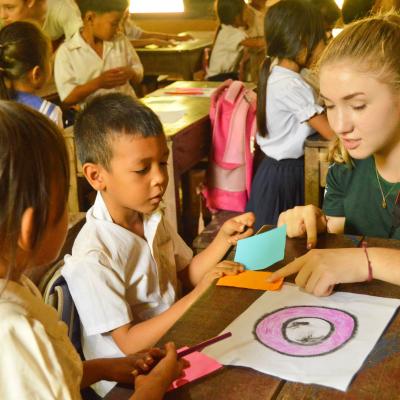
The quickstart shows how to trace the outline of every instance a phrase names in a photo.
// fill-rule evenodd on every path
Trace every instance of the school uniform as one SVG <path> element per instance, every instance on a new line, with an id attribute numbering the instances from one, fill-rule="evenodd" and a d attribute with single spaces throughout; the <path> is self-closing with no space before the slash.
<path id="1" fill-rule="evenodd" d="M 123 354 L 109 333 L 113 330 L 129 323 L 136 323 L 147 320 L 165 311 L 178 300 L 180 293 L 177 272 L 183 269 L 190 263 L 192 252 L 164 218 L 161 209 L 144 216 L 143 224 L 146 240 L 113 222 L 100 193 L 98 192 L 94 206 L 87 212 L 86 222 L 76 239 L 70 256 L 65 256 L 65 265 L 62 270 L 80 317 L 82 325 L 82 338 L 83 352 L 86 359 L 106 357 L 119 357 Z M 116 383 L 102 381 L 93 387 L 103 397 Z"/>
<path id="2" fill-rule="evenodd" d="M 345 217 L 345 233 L 366 236 L 400 239 L 400 229 L 396 228 L 392 226 L 392 215 L 395 201 L 400 189 L 400 185 L 393 187 L 393 184 L 386 181 L 379 176 L 381 186 L 384 194 L 389 193 L 386 198 L 387 208 L 382 208 L 382 195 L 376 175 L 374 158 L 371 156 L 362 160 L 357 160 L 353 159 L 351 166 L 344 164 L 332 164 L 328 170 L 326 190 L 323 203 L 323 210 L 326 215 L 334 217 Z"/>
<path id="3" fill-rule="evenodd" d="M 80 11 L 74 0 L 47 0 L 47 10 L 44 23 L 42 28 L 43 32 L 47 34 L 52 41 L 57 40 L 64 36 L 67 40 L 74 35 L 80 28 L 83 24 L 81 17 Z"/>
<path id="4" fill-rule="evenodd" d="M 61 100 L 64 100 L 72 91 L 77 86 L 82 85 L 97 77 L 102 73 L 110 69 L 123 66 L 130 66 L 141 80 L 143 76 L 143 67 L 136 52 L 125 35 L 119 35 L 112 41 L 103 41 L 103 54 L 101 58 L 95 51 L 82 37 L 80 32 L 76 32 L 72 38 L 61 45 L 56 54 L 54 72 L 57 89 Z M 119 92 L 136 97 L 135 93 L 130 83 L 126 82 L 124 85 L 111 89 L 101 89 L 86 98 L 80 105 L 84 105 L 87 102 L 95 95 L 113 92 Z"/>
<path id="5" fill-rule="evenodd" d="M 247 34 L 243 29 L 234 27 L 230 25 L 221 24 L 221 26 L 214 44 L 211 55 L 207 75 L 207 79 L 220 74 L 224 74 L 236 72 L 243 47 L 240 43 L 247 38 Z"/>
<path id="6" fill-rule="evenodd" d="M 38 111 L 46 116 L 55 123 L 56 123 L 58 127 L 63 128 L 62 111 L 60 107 L 38 96 L 31 93 L 24 92 L 18 91 L 14 91 L 12 99 L 18 102 L 26 105 Z"/>
<path id="7" fill-rule="evenodd" d="M 313 116 L 323 112 L 323 108 L 317 104 L 316 96 L 311 86 L 303 80 L 300 74 L 277 65 L 273 67 L 267 83 L 267 136 L 263 137 L 257 133 L 256 140 L 265 157 L 258 168 L 252 184 L 252 188 L 249 201 L 246 208 L 256 214 L 256 229 L 265 224 L 276 224 L 280 213 L 295 206 L 304 204 L 304 143 L 307 137 L 315 132 L 307 122 Z"/>
<path id="8" fill-rule="evenodd" d="M 133 40 L 140 39 L 143 33 L 143 30 L 139 27 L 131 20 L 128 18 L 125 23 L 124 26 L 124 32 L 126 36 L 129 40 Z"/>
<path id="9" fill-rule="evenodd" d="M 43 302 L 40 292 L 28 278 L 22 276 L 19 282 L 0 280 L 0 313 L 1 317 L 0 328 L 0 399 L 31 399 L 52 400 L 56 399 L 71 400 L 81 399 L 80 390 L 80 383 L 82 379 L 83 369 L 80 358 L 68 337 L 67 327 L 58 317 L 56 310 Z"/>

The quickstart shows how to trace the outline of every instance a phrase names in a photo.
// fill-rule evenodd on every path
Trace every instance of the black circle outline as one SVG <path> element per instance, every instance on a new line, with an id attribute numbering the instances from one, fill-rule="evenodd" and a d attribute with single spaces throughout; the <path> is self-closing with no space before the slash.
<path id="1" fill-rule="evenodd" d="M 304 344 L 294 341 L 287 337 L 286 333 L 286 329 L 287 325 L 296 320 L 302 318 L 306 318 L 322 320 L 328 323 L 330 327 L 330 331 L 329 331 L 328 335 L 325 336 L 323 340 L 324 341 L 330 337 L 335 331 L 335 328 L 333 324 L 329 321 L 323 318 L 312 316 L 314 317 L 298 317 L 292 318 L 284 322 L 281 328 L 282 334 L 282 335 L 287 342 L 302 346 L 312 346 L 316 344 L 312 343 Z"/>
<path id="2" fill-rule="evenodd" d="M 348 342 L 353 339 L 358 330 L 358 320 L 354 315 L 347 311 L 332 307 L 319 306 L 305 305 L 300 305 L 296 306 L 291 306 L 283 307 L 272 312 L 265 314 L 255 322 L 253 330 L 253 334 L 255 338 L 259 343 L 275 352 L 289 357 L 300 358 L 313 357 L 317 357 L 333 353 L 343 347 Z M 354 328 L 352 333 L 347 340 L 337 347 L 336 348 L 323 353 L 310 355 L 295 355 L 282 352 L 275 349 L 263 343 L 258 337 L 256 333 L 256 328 L 262 320 L 263 320 L 268 316 L 276 313 L 286 309 L 299 308 L 301 307 L 320 308 L 324 308 L 332 310 L 336 310 L 347 314 L 353 319 L 354 323 Z"/>

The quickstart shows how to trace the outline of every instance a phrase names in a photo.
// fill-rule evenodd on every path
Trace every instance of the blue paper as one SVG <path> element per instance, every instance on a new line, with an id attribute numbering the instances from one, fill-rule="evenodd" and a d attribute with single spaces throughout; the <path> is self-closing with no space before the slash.
<path id="1" fill-rule="evenodd" d="M 255 270 L 264 269 L 283 259 L 285 254 L 286 234 L 286 224 L 278 228 L 240 240 L 238 242 L 234 261 L 235 261 L 244 265 L 247 270 Z"/>

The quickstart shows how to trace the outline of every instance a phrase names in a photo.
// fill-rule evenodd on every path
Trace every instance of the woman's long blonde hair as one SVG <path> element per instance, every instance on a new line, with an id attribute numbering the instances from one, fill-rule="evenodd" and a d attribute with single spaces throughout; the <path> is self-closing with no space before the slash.
<path id="1" fill-rule="evenodd" d="M 400 15 L 394 11 L 369 17 L 355 22 L 349 25 L 336 37 L 327 46 L 320 59 L 317 67 L 320 71 L 325 65 L 342 62 L 347 60 L 358 67 L 361 72 L 367 72 L 373 74 L 378 80 L 391 86 L 396 90 L 400 90 Z M 336 139 L 329 152 L 329 160 L 338 163 L 344 163 L 351 164 L 351 158 L 339 139 Z"/>

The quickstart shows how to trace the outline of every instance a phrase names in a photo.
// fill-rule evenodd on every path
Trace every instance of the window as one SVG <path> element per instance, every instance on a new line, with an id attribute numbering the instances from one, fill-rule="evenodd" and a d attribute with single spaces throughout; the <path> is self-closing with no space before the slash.
<path id="1" fill-rule="evenodd" d="M 165 13 L 163 12 L 169 13 L 184 12 L 184 7 L 183 0 L 131 0 L 130 7 L 130 12 L 133 13 Z"/>

